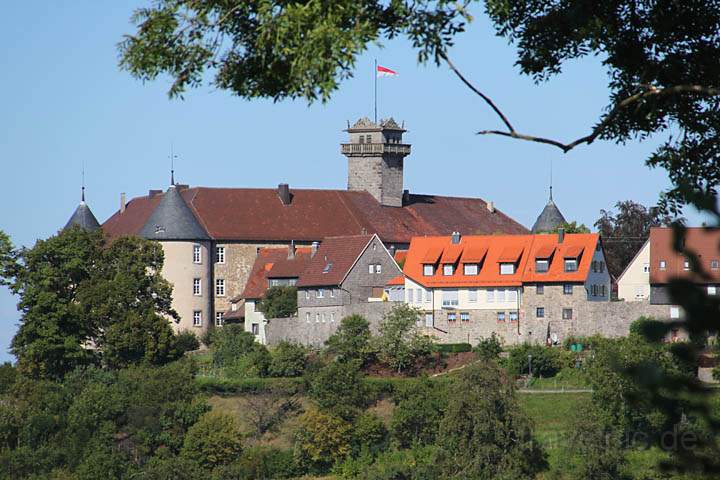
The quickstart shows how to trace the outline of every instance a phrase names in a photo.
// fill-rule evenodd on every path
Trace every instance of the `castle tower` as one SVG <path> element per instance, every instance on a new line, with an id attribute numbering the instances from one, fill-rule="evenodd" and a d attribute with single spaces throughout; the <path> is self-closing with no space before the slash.
<path id="1" fill-rule="evenodd" d="M 81 194 L 81 201 L 71 217 L 66 224 L 63 230 L 71 228 L 75 226 L 85 230 L 91 231 L 99 229 L 100 225 L 90 208 L 85 201 L 85 188 L 83 183 Z"/>
<path id="2" fill-rule="evenodd" d="M 544 208 L 531 229 L 532 233 L 545 233 L 554 231 L 557 227 L 561 227 L 566 221 L 566 220 L 553 200 L 552 191 L 552 185 L 550 188 L 550 194 L 548 202 Z"/>
<path id="3" fill-rule="evenodd" d="M 402 144 L 402 135 L 406 130 L 396 123 L 392 118 L 381 121 L 379 125 L 374 123 L 367 118 L 362 118 L 346 130 L 349 135 L 349 142 L 341 145 L 342 154 L 348 157 L 348 190 L 355 191 L 367 191 L 384 206 L 401 207 L 403 195 L 403 167 L 404 157 L 410 153 L 410 144 Z"/>

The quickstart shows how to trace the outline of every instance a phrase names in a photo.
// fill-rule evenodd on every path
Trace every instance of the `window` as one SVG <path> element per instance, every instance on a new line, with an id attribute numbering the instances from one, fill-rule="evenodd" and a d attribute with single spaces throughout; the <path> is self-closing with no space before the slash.
<path id="1" fill-rule="evenodd" d="M 237 311 L 237 303 L 232 303 L 231 306 L 231 311 Z"/>
<path id="2" fill-rule="evenodd" d="M 309 290 L 305 290 L 305 298 L 306 300 L 310 298 L 310 292 Z"/>
<path id="3" fill-rule="evenodd" d="M 687 260 L 684 261 L 683 269 L 686 270 L 686 271 L 690 269 L 689 261 Z"/>
<path id="4" fill-rule="evenodd" d="M 216 312 L 215 315 L 215 325 L 218 326 L 223 326 L 224 312 Z"/>
<path id="5" fill-rule="evenodd" d="M 501 263 L 500 266 L 500 274 L 503 275 L 507 275 L 514 274 L 515 272 L 515 265 L 512 263 Z"/>
<path id="6" fill-rule="evenodd" d="M 496 293 L 496 297 L 498 302 L 504 302 L 505 300 L 505 290 L 497 290 Z"/>
<path id="7" fill-rule="evenodd" d="M 202 263 L 201 246 L 197 245 L 194 245 L 193 248 L 193 263 L 198 264 Z"/>
<path id="8" fill-rule="evenodd" d="M 718 293 L 716 293 L 717 291 L 716 286 L 708 286 L 707 289 L 708 295 L 715 295 Z"/>
<path id="9" fill-rule="evenodd" d="M 505 320 L 505 312 L 497 312 L 497 321 L 500 322 L 504 322 Z"/>
<path id="10" fill-rule="evenodd" d="M 562 319 L 567 320 L 571 320 L 573 315 L 572 316 L 573 312 L 572 308 L 563 308 L 562 313 Z"/>
<path id="11" fill-rule="evenodd" d="M 414 301 L 414 297 L 413 299 L 414 294 L 414 290 L 410 288 L 408 289 L 407 290 L 407 303 L 413 303 Z"/>
<path id="12" fill-rule="evenodd" d="M 464 264 L 464 275 L 477 275 L 479 270 L 478 269 L 478 265 L 476 264 Z"/>
<path id="13" fill-rule="evenodd" d="M 507 290 L 507 301 L 510 302 L 516 302 L 517 300 L 517 291 L 513 289 L 509 290 Z"/>
<path id="14" fill-rule="evenodd" d="M 536 294 L 539 295 L 543 295 L 544 293 L 544 285 L 542 285 L 538 284 L 537 286 L 536 284 Z"/>
<path id="15" fill-rule="evenodd" d="M 666 268 L 666 261 L 662 260 L 660 260 L 659 265 L 660 270 L 665 270 Z"/>
<path id="16" fill-rule="evenodd" d="M 329 289 L 330 297 L 333 298 L 335 297 L 335 290 L 333 289 Z"/>
<path id="17" fill-rule="evenodd" d="M 194 311 L 193 314 L 193 326 L 198 327 L 202 326 L 202 312 L 200 311 Z"/>
<path id="18" fill-rule="evenodd" d="M 452 290 L 443 290 L 443 294 L 442 305 L 445 306 L 458 306 L 458 290 L 454 289 Z"/>
<path id="19" fill-rule="evenodd" d="M 711 260 L 710 265 L 711 269 L 716 270 L 718 270 L 720 267 L 720 262 L 717 260 Z"/>
<path id="20" fill-rule="evenodd" d="M 194 278 L 193 281 L 193 295 L 198 296 L 202 295 L 201 294 L 201 279 L 199 278 Z"/>
<path id="21" fill-rule="evenodd" d="M 465 322 L 469 322 L 470 318 L 470 316 L 469 312 L 461 312 L 460 317 L 461 321 Z"/>
<path id="22" fill-rule="evenodd" d="M 334 322 L 335 320 L 335 313 L 333 312 L 331 312 L 330 317 L 330 322 Z"/>
<path id="23" fill-rule="evenodd" d="M 455 322 L 456 320 L 456 313 L 452 312 L 451 312 L 447 314 L 448 323 L 449 322 Z"/>
<path id="24" fill-rule="evenodd" d="M 324 298 L 324 289 L 318 289 L 316 293 L 316 298 Z"/>
<path id="25" fill-rule="evenodd" d="M 541 273 L 547 272 L 549 268 L 549 263 L 547 259 L 540 259 L 536 260 L 536 272 Z"/>
<path id="26" fill-rule="evenodd" d="M 603 284 L 601 287 L 601 296 L 605 297 L 607 294 L 606 285 Z"/>
<path id="27" fill-rule="evenodd" d="M 376 264 L 375 267 L 375 273 L 377 274 L 381 274 L 382 272 L 382 265 L 380 264 Z"/>
<path id="28" fill-rule="evenodd" d="M 592 261 L 591 264 L 591 271 L 595 273 L 598 271 L 598 262 L 596 261 Z"/>
<path id="29" fill-rule="evenodd" d="M 602 273 L 605 271 L 605 263 L 604 261 L 600 261 L 599 264 L 600 268 L 599 272 Z"/>
<path id="30" fill-rule="evenodd" d="M 565 259 L 565 264 L 564 262 L 565 268 L 565 272 L 572 272 L 577 271 L 577 259 Z"/>
<path id="31" fill-rule="evenodd" d="M 517 322 L 518 318 L 518 312 L 516 311 L 513 311 L 509 312 L 509 321 L 512 322 Z"/>
<path id="32" fill-rule="evenodd" d="M 454 267 L 452 264 L 447 264 L 443 265 L 443 275 L 448 276 L 449 276 L 453 275 Z"/>
<path id="33" fill-rule="evenodd" d="M 305 315 L 306 321 L 306 323 L 310 323 L 310 313 L 308 312 L 307 311 Z"/>
<path id="34" fill-rule="evenodd" d="M 591 295 L 593 296 L 597 296 L 598 294 L 598 285 L 592 285 L 591 288 Z"/>
<path id="35" fill-rule="evenodd" d="M 364 137 L 365 136 L 361 135 L 359 137 L 359 142 L 360 144 L 364 144 Z"/>
<path id="36" fill-rule="evenodd" d="M 216 259 L 217 263 L 222 264 L 226 263 L 225 262 L 225 247 L 223 246 L 217 246 L 216 249 Z"/>
<path id="37" fill-rule="evenodd" d="M 432 276 L 434 273 L 433 265 L 431 264 L 424 264 L 423 267 L 423 275 L 426 276 Z"/>
<path id="38" fill-rule="evenodd" d="M 644 263 L 643 266 L 643 272 L 645 273 L 649 273 L 649 265 L 648 263 Z"/>
<path id="39" fill-rule="evenodd" d="M 257 323 L 252 323 L 251 328 L 252 335 L 256 336 L 259 335 L 259 324 Z"/>
<path id="40" fill-rule="evenodd" d="M 469 302 L 476 302 L 477 300 L 477 289 L 470 289 L 468 292 L 468 298 Z"/>
<path id="41" fill-rule="evenodd" d="M 223 279 L 216 279 L 216 296 L 220 296 L 221 297 L 225 296 L 225 280 Z"/>
<path id="42" fill-rule="evenodd" d="M 494 301 L 494 290 L 492 289 L 488 289 L 487 292 L 487 303 L 493 303 Z"/>
<path id="43" fill-rule="evenodd" d="M 315 314 L 315 319 L 316 323 L 320 323 L 320 314 L 318 313 Z"/>
<path id="44" fill-rule="evenodd" d="M 368 264 L 368 272 L 369 274 L 373 274 L 374 272 L 374 264 Z"/>
<path id="45" fill-rule="evenodd" d="M 366 134 L 366 143 L 372 143 L 372 137 L 369 133 L 367 136 Z"/>
<path id="46" fill-rule="evenodd" d="M 572 295 L 573 291 L 573 285 L 571 284 L 564 284 L 563 287 L 563 293 L 566 295 Z"/>
<path id="47" fill-rule="evenodd" d="M 545 316 L 545 311 L 544 307 L 537 307 L 536 310 L 536 317 L 539 318 L 544 318 Z"/>
<path id="48" fill-rule="evenodd" d="M 333 262 L 328 262 L 323 269 L 322 273 L 325 274 L 329 273 L 332 268 L 333 264 Z"/>
<path id="49" fill-rule="evenodd" d="M 431 292 L 430 290 L 426 290 L 425 293 L 425 302 L 431 302 Z"/>
<path id="50" fill-rule="evenodd" d="M 680 316 L 679 311 L 679 307 L 671 307 L 670 310 L 670 318 L 673 319 L 678 319 Z"/>
<path id="51" fill-rule="evenodd" d="M 326 321 L 326 314 L 324 313 L 322 313 L 321 317 L 322 323 L 325 323 Z"/>

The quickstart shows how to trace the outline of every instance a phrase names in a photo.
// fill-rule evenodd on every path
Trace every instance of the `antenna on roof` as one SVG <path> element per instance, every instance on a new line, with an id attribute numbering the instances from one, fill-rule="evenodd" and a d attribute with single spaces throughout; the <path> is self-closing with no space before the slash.
<path id="1" fill-rule="evenodd" d="M 172 142 L 171 141 L 170 150 L 171 170 L 171 183 L 170 181 L 171 186 L 175 186 L 174 171 L 174 160 L 179 157 L 174 153 L 173 146 Z"/>
<path id="2" fill-rule="evenodd" d="M 550 162 L 550 178 L 549 195 L 550 201 L 553 201 L 553 192 L 552 194 L 553 188 L 552 184 L 553 182 L 553 158 L 551 155 Z"/>
<path id="3" fill-rule="evenodd" d="M 82 162 L 81 179 L 82 177 L 81 184 L 81 203 L 85 203 L 85 163 L 83 158 Z"/>

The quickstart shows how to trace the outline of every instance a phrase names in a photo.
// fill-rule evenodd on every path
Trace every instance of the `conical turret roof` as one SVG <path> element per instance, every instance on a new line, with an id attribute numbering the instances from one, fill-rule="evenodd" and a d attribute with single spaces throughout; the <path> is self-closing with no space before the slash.
<path id="1" fill-rule="evenodd" d="M 567 222 L 566 220 L 556 205 L 551 196 L 548 202 L 537 219 L 532 228 L 532 233 L 550 232 Z"/>
<path id="2" fill-rule="evenodd" d="M 139 233 L 141 237 L 154 240 L 209 240 L 210 238 L 180 194 L 179 190 L 175 185 L 171 185 L 158 204 Z"/>
<path id="3" fill-rule="evenodd" d="M 82 200 L 65 226 L 64 229 L 72 228 L 74 225 L 86 230 L 92 231 L 100 228 L 100 225 L 98 221 L 87 204 Z"/>

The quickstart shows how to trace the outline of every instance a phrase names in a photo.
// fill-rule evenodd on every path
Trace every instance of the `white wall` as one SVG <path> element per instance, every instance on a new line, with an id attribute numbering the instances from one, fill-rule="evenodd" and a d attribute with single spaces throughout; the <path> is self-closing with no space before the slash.
<path id="1" fill-rule="evenodd" d="M 181 318 L 179 325 L 172 322 L 176 331 L 189 330 L 199 336 L 208 329 L 209 325 L 214 323 L 210 306 L 214 293 L 214 285 L 210 284 L 211 277 L 212 259 L 210 252 L 210 242 L 160 241 L 164 254 L 164 265 L 162 271 L 162 276 L 174 286 L 172 294 L 173 300 L 172 305 Z M 201 296 L 193 295 L 193 278 L 201 278 Z M 193 263 L 193 248 L 196 244 L 201 247 L 201 263 Z M 193 311 L 202 311 L 202 326 L 193 326 Z"/>
<path id="2" fill-rule="evenodd" d="M 627 301 L 641 301 L 649 299 L 650 293 L 649 271 L 650 269 L 650 243 L 647 241 L 626 269 L 618 280 L 618 298 Z"/>
<path id="3" fill-rule="evenodd" d="M 458 305 L 453 308 L 459 310 L 518 310 L 521 300 L 521 289 L 518 287 L 484 287 L 471 289 L 477 291 L 477 301 L 470 301 L 470 289 L 465 287 L 458 287 Z M 425 310 L 438 310 L 442 308 L 443 304 L 443 288 L 427 289 L 407 277 L 405 283 L 405 302 L 413 306 Z M 494 297 L 492 302 L 488 302 L 488 290 L 494 290 Z M 505 300 L 503 301 L 498 301 L 498 292 L 503 291 Z M 515 300 L 509 300 L 511 292 L 515 292 L 516 296 Z M 422 301 L 418 301 L 418 292 L 421 292 L 422 297 Z M 412 290 L 412 302 L 409 302 L 410 296 L 409 290 Z M 427 292 L 430 292 L 430 301 L 427 301 Z"/>
<path id="4" fill-rule="evenodd" d="M 256 312 L 256 304 L 255 300 L 246 299 L 244 306 L 245 310 L 245 331 L 252 333 L 252 324 L 258 324 L 258 334 L 255 340 L 262 344 L 267 344 L 266 333 L 265 328 L 266 320 L 263 313 L 258 310 Z"/>

